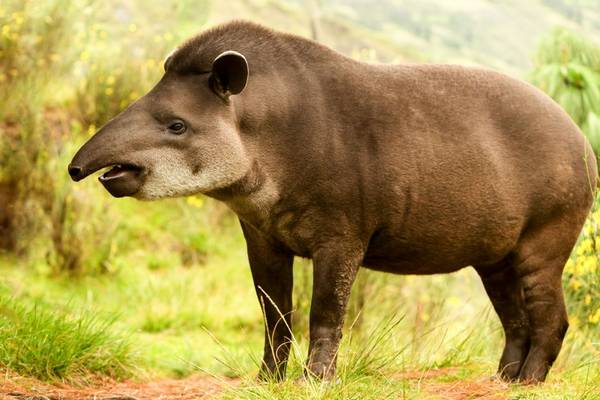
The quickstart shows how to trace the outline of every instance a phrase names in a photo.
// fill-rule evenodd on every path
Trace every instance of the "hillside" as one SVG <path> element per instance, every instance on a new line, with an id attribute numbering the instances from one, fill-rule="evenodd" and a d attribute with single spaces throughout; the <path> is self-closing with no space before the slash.
<path id="1" fill-rule="evenodd" d="M 583 33 L 592 38 L 600 38 L 600 0 L 455 0 L 451 1 L 421 0 L 234 0 L 223 1 L 209 0 L 179 2 L 175 7 L 169 2 L 159 4 L 149 9 L 141 2 L 130 0 L 116 4 L 112 12 L 106 7 L 106 26 L 125 26 L 132 22 L 155 26 L 154 22 L 170 14 L 175 20 L 165 22 L 171 36 L 178 39 L 190 36 L 206 27 L 234 19 L 248 19 L 277 29 L 310 37 L 317 33 L 318 40 L 347 55 L 369 61 L 395 62 L 422 61 L 485 65 L 521 77 L 532 68 L 531 60 L 541 37 L 559 26 Z"/>
<path id="2" fill-rule="evenodd" d="M 531 68 L 531 57 L 541 36 L 558 26 L 568 27 L 594 37 L 600 37 L 600 0 L 530 0 L 526 1 L 506 0 L 458 0 L 441 2 L 433 0 L 380 0 L 376 2 L 364 0 L 265 0 L 234 0 L 226 2 L 211 2 L 208 21 L 212 24 L 235 18 L 247 18 L 273 27 L 311 37 L 311 8 L 306 4 L 312 4 L 312 15 L 319 15 L 320 27 L 320 40 L 346 54 L 388 62 L 406 60 L 461 63 L 486 65 L 516 75 L 522 75 Z"/>
<path id="3" fill-rule="evenodd" d="M 429 0 L 383 0 L 376 2 L 357 0 L 343 1 L 329 0 L 324 2 L 324 13 L 346 19 L 392 38 L 395 42 L 418 49 L 436 61 L 453 62 L 471 62 L 488 65 L 504 70 L 515 72 L 526 71 L 530 66 L 529 61 L 540 36 L 558 26 L 563 26 L 597 36 L 600 32 L 600 1 L 567 1 L 563 0 L 525 1 L 456 0 L 449 2 Z"/>

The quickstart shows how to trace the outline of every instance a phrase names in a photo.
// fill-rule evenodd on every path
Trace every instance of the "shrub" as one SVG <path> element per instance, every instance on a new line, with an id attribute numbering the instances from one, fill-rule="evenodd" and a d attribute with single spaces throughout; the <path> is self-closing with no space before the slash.
<path id="1" fill-rule="evenodd" d="M 0 248 L 22 255 L 31 254 L 34 247 L 45 248 L 42 252 L 53 271 L 81 272 L 86 269 L 105 270 L 111 247 L 109 241 L 114 219 L 107 219 L 103 207 L 68 185 L 66 170 L 69 156 L 75 149 L 67 144 L 67 134 L 82 130 L 71 119 L 52 105 L 62 100 L 52 85 L 71 72 L 75 59 L 69 41 L 82 27 L 75 21 L 84 22 L 79 16 L 84 15 L 85 1 L 66 2 L 55 0 L 46 2 L 12 1 L 0 8 L 1 31 L 0 36 L 0 141 L 0 200 L 4 206 L 0 208 Z M 95 235 L 94 229 L 103 231 L 103 235 Z"/>
<path id="2" fill-rule="evenodd" d="M 98 127 L 105 123 L 150 89 L 158 81 L 163 71 L 162 61 L 175 46 L 175 36 L 169 32 L 158 31 L 152 28 L 140 29 L 132 20 L 122 28 L 112 28 L 110 34 L 101 24 L 93 23 L 88 31 L 80 33 L 77 39 L 80 43 L 80 51 L 74 73 L 79 79 L 72 107 L 73 114 L 86 126 Z M 119 45 L 115 47 L 115 40 L 119 40 Z"/>
<path id="3" fill-rule="evenodd" d="M 43 105 L 46 101 L 47 88 L 51 77 L 57 78 L 69 68 L 68 52 L 62 52 L 71 33 L 73 13 L 77 2 L 65 3 L 59 0 L 42 3 L 31 1 L 9 1 L 0 8 L 0 21 L 2 28 L 0 36 L 0 153 L 3 161 L 0 167 L 0 196 L 4 206 L 0 212 L 0 230 L 3 238 L 0 245 L 5 249 L 21 252 L 28 246 L 23 236 L 27 231 L 34 232 L 39 228 L 38 211 L 48 209 L 45 203 L 38 204 L 38 200 L 44 199 L 51 195 L 47 188 L 53 176 L 46 165 L 57 138 L 51 135 L 44 117 Z"/>
<path id="4" fill-rule="evenodd" d="M 535 68 L 531 77 L 533 83 L 542 89 L 561 105 L 581 128 L 590 141 L 596 154 L 600 154 L 600 46 L 586 38 L 564 29 L 557 29 L 542 41 L 534 60 Z"/>
<path id="5" fill-rule="evenodd" d="M 0 120 L 9 117 L 18 120 L 20 108 L 25 106 L 37 111 L 50 98 L 46 96 L 47 92 L 44 88 L 54 83 L 71 70 L 73 60 L 71 52 L 67 51 L 70 39 L 78 28 L 74 21 L 82 15 L 81 11 L 86 4 L 85 0 L 66 1 L 52 0 L 43 2 L 27 0 L 26 1 L 8 0 L 0 5 Z M 52 99 L 57 99 L 57 92 L 52 90 Z"/>

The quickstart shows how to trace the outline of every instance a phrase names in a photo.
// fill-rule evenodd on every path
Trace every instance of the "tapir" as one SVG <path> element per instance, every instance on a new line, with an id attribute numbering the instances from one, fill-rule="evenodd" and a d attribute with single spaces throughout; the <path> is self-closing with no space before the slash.
<path id="1" fill-rule="evenodd" d="M 150 91 L 112 119 L 80 148 L 67 169 L 76 182 L 99 170 L 107 169 L 98 179 L 111 195 L 146 200 L 201 194 L 223 201 L 239 218 L 247 246 L 248 259 L 265 322 L 264 359 L 258 376 L 283 378 L 290 348 L 294 256 L 312 259 L 314 267 L 307 375 L 325 379 L 333 378 L 350 289 L 360 267 L 397 274 L 446 274 L 471 265 L 478 273 L 505 331 L 505 344 L 497 372 L 503 379 L 531 383 L 543 381 L 559 352 L 568 324 L 561 282 L 562 271 L 594 200 L 598 167 L 591 146 L 573 121 L 551 98 L 529 84 L 484 68 L 449 65 L 383 65 L 356 61 L 314 41 L 243 21 L 235 21 L 207 30 L 180 45 L 164 62 L 164 75 Z"/>

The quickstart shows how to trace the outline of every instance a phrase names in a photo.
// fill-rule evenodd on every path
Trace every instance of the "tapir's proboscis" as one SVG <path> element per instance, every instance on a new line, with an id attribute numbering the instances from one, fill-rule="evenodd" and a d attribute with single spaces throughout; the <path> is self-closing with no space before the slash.
<path id="1" fill-rule="evenodd" d="M 75 155 L 68 172 L 76 182 L 103 168 L 108 169 L 98 179 L 114 197 L 130 196 L 146 200 L 203 193 L 224 202 L 239 218 L 246 242 L 251 272 L 265 319 L 264 359 L 259 376 L 284 377 L 290 346 L 294 255 L 312 259 L 314 267 L 307 374 L 329 379 L 333 376 L 349 293 L 359 267 L 399 274 L 449 273 L 471 265 L 477 271 L 505 330 L 505 345 L 497 373 L 504 379 L 532 383 L 543 381 L 559 352 L 568 324 L 561 283 L 561 274 L 593 202 L 598 167 L 592 149 L 576 125 L 554 101 L 533 86 L 487 69 L 447 65 L 388 65 L 360 63 L 312 41 L 247 22 L 232 22 L 207 31 L 182 44 L 165 62 L 165 73 L 155 87 L 100 129 Z"/>

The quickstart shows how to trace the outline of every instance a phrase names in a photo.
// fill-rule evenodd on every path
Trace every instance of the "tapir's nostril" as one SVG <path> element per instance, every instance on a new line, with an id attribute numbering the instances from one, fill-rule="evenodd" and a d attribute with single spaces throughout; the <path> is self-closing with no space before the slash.
<path id="1" fill-rule="evenodd" d="M 68 168 L 68 172 L 72 179 L 76 180 L 77 179 L 81 176 L 82 170 L 82 168 L 77 166 L 69 165 Z"/>

